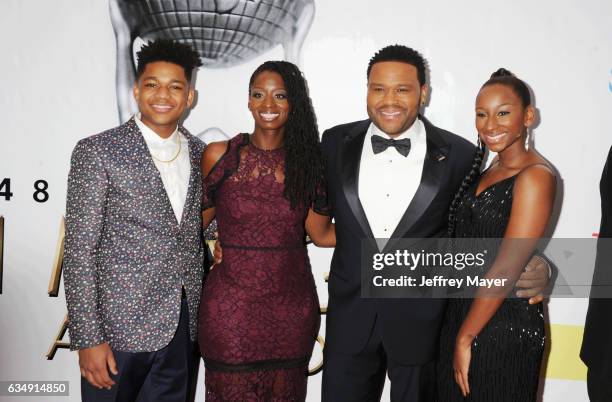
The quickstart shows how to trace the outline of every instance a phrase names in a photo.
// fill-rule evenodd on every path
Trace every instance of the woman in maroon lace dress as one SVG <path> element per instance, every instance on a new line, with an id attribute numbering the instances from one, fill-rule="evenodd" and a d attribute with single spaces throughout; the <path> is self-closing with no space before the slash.
<path id="1" fill-rule="evenodd" d="M 199 344 L 205 363 L 206 401 L 305 401 L 308 363 L 320 324 L 318 299 L 305 245 L 305 232 L 319 246 L 335 246 L 335 230 L 328 217 L 319 140 L 314 114 L 303 77 L 297 67 L 287 62 L 265 62 L 253 74 L 250 81 L 248 105 L 256 124 L 252 134 L 240 134 L 228 141 L 210 144 L 203 154 L 202 163 L 204 182 L 203 217 L 205 227 L 216 217 L 220 241 L 223 247 L 223 261 L 209 274 L 203 290 L 199 316 Z"/>

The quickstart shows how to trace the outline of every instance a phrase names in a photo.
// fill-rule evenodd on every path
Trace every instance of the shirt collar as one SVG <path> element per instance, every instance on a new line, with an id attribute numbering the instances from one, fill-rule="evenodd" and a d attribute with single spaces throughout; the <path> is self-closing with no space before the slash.
<path id="1" fill-rule="evenodd" d="M 161 137 L 145 124 L 141 120 L 141 113 L 134 114 L 134 119 L 144 138 L 147 143 L 160 144 L 164 144 L 170 141 L 176 141 L 174 136 L 178 135 L 178 124 L 173 133 L 167 138 L 163 138 Z"/>

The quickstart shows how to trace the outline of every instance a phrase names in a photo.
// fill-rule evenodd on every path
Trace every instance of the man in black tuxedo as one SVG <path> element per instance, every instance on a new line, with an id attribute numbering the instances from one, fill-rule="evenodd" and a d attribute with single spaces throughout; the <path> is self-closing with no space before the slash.
<path id="1" fill-rule="evenodd" d="M 584 362 L 588 366 L 587 383 L 589 397 L 592 402 L 612 401 L 612 326 L 611 322 L 612 314 L 612 248 L 609 240 L 612 236 L 612 178 L 609 173 L 612 168 L 612 148 L 611 148 L 605 164 L 600 182 L 601 208 L 601 220 L 597 250 L 596 262 L 581 352 L 580 356 Z"/>
<path id="2" fill-rule="evenodd" d="M 367 107 L 369 119 L 337 126 L 324 132 L 322 142 L 326 165 L 329 201 L 333 209 L 337 240 L 330 271 L 322 397 L 324 402 L 375 401 L 380 399 L 386 371 L 391 382 L 391 401 L 430 401 L 433 397 L 435 379 L 434 366 L 441 322 L 446 304 L 442 299 L 361 299 L 361 244 L 364 239 L 385 238 L 418 238 L 441 237 L 446 235 L 449 206 L 464 177 L 472 165 L 476 149 L 471 143 L 452 133 L 436 127 L 418 113 L 427 100 L 428 90 L 425 74 L 425 61 L 419 53 L 405 46 L 393 45 L 381 49 L 370 61 L 367 73 L 368 78 Z M 546 279 L 546 268 L 541 265 L 535 270 Z"/>

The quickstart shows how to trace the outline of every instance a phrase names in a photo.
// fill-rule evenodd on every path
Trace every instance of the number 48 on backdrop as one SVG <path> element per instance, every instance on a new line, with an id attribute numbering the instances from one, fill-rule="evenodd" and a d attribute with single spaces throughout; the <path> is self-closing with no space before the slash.
<path id="1" fill-rule="evenodd" d="M 42 179 L 38 179 L 33 183 L 34 191 L 32 196 L 35 201 L 41 203 L 48 201 L 49 195 L 47 191 L 48 187 L 48 182 Z M 6 201 L 10 201 L 14 194 L 11 190 L 11 178 L 3 178 L 0 184 L 0 200 L 2 197 Z"/>

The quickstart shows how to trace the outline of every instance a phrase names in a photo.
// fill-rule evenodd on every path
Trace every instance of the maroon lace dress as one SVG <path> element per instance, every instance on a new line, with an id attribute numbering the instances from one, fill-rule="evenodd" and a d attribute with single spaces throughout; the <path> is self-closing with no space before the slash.
<path id="1" fill-rule="evenodd" d="M 284 149 L 266 151 L 258 149 L 251 143 L 247 134 L 240 134 L 229 141 L 227 151 L 204 180 L 203 209 L 215 207 L 220 241 L 223 247 L 223 262 L 211 271 L 207 278 L 203 289 L 199 313 L 199 344 L 205 363 L 206 402 L 225 401 L 305 401 L 308 364 L 320 324 L 318 299 L 305 245 L 304 223 L 308 210 L 304 206 L 293 209 L 283 195 L 284 185 Z M 319 194 L 312 207 L 321 214 L 326 214 L 324 194 Z"/>

